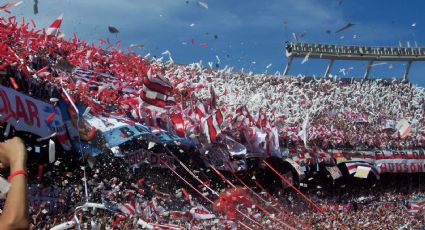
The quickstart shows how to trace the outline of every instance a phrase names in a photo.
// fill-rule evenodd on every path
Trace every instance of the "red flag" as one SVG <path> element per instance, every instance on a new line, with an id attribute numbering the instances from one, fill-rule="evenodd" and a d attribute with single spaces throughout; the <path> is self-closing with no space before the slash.
<path id="1" fill-rule="evenodd" d="M 41 180 L 42 179 L 43 171 L 43 165 L 39 164 L 38 167 L 37 174 L 37 178 L 36 176 L 37 180 Z"/>
<path id="2" fill-rule="evenodd" d="M 15 90 L 19 90 L 19 86 L 18 85 L 13 77 L 9 77 L 9 79 L 12 85 Z"/>
<path id="3" fill-rule="evenodd" d="M 185 129 L 183 117 L 181 113 L 174 113 L 170 115 L 170 119 L 174 128 L 175 133 L 179 136 L 181 137 L 185 137 Z"/>
<path id="4" fill-rule="evenodd" d="M 190 196 L 186 189 L 182 188 L 182 192 L 185 197 L 186 200 L 190 200 Z"/>
<path id="5" fill-rule="evenodd" d="M 47 28 L 46 34 L 49 35 L 53 36 L 57 36 L 60 27 L 63 19 L 63 14 L 62 14 L 56 19 L 55 19 L 48 29 Z"/>

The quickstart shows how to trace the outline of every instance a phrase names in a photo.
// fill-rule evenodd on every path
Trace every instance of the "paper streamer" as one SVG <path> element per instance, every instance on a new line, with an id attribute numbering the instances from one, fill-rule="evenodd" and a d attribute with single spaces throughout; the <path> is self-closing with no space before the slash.
<path id="1" fill-rule="evenodd" d="M 41 180 L 42 179 L 43 169 L 43 165 L 40 164 L 38 167 L 37 174 L 37 180 Z"/>
<path id="2" fill-rule="evenodd" d="M 102 209 L 106 209 L 106 206 L 104 204 L 96 203 L 92 203 L 88 202 L 84 204 L 83 207 L 86 208 L 93 208 Z"/>
<path id="3" fill-rule="evenodd" d="M 16 82 L 16 81 L 13 77 L 9 77 L 10 81 L 12 85 L 15 90 L 19 90 L 19 86 L 18 85 Z"/>
<path id="4" fill-rule="evenodd" d="M 182 188 L 182 192 L 185 197 L 186 200 L 190 200 L 190 198 L 189 194 L 186 189 Z"/>
<path id="5" fill-rule="evenodd" d="M 47 118 L 46 117 L 46 122 L 49 123 L 51 123 L 54 119 L 56 115 L 54 112 L 52 114 L 51 112 Z"/>
<path id="6" fill-rule="evenodd" d="M 71 97 L 68 93 L 63 87 L 62 89 L 65 95 L 71 104 L 74 109 L 77 115 L 78 113 L 79 115 L 79 111 L 78 109 L 74 103 L 73 99 Z"/>
<path id="7" fill-rule="evenodd" d="M 10 123 L 7 123 L 4 133 L 4 137 L 8 137 L 10 132 L 10 127 L 11 127 Z"/>
<path id="8" fill-rule="evenodd" d="M 50 139 L 49 142 L 49 162 L 52 163 L 55 161 L 55 143 L 54 141 Z"/>
<path id="9" fill-rule="evenodd" d="M 58 134 L 55 132 L 50 135 L 45 137 L 43 137 L 37 138 L 36 141 L 39 142 L 50 139 L 56 136 Z"/>
<path id="10" fill-rule="evenodd" d="M 148 145 L 148 150 L 152 149 L 152 148 L 157 144 L 153 142 L 149 142 Z"/>
<path id="11" fill-rule="evenodd" d="M 87 107 L 84 112 L 83 115 L 83 116 L 87 116 L 85 115 L 89 114 L 90 110 L 91 112 L 91 107 Z"/>
<path id="12" fill-rule="evenodd" d="M 75 220 L 71 220 L 71 221 L 66 222 L 56 226 L 50 229 L 51 230 L 66 230 L 74 227 L 76 224 Z"/>

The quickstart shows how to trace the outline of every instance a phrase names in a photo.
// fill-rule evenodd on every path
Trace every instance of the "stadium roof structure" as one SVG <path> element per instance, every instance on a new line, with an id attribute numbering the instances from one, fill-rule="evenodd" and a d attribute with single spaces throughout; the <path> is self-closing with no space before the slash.
<path id="1" fill-rule="evenodd" d="M 368 79 L 369 74 L 374 61 L 403 61 L 407 62 L 406 68 L 403 77 L 403 81 L 408 81 L 408 77 L 411 65 L 414 61 L 425 61 L 425 48 L 421 48 L 415 47 L 416 48 L 388 47 L 351 46 L 336 45 L 313 43 L 286 42 L 286 56 L 289 58 L 283 75 L 288 75 L 293 59 L 298 57 L 302 58 L 309 57 L 307 58 L 327 59 L 329 62 L 324 77 L 328 77 L 333 66 L 335 60 L 347 60 L 368 61 L 364 76 L 364 79 Z"/>

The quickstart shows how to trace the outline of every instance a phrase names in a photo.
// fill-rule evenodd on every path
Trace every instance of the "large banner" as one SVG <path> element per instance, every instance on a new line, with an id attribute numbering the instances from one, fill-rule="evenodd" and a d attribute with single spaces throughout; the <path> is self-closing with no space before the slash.
<path id="1" fill-rule="evenodd" d="M 425 172 L 425 149 L 407 150 L 385 150 L 367 151 L 345 150 L 328 150 L 326 151 L 312 148 L 312 149 L 301 149 L 294 149 L 289 153 L 289 157 L 294 160 L 297 164 L 302 164 L 311 165 L 316 164 L 319 162 L 330 165 L 353 162 L 363 162 L 375 167 L 381 173 L 412 173 Z"/>
<path id="2" fill-rule="evenodd" d="M 139 150 L 129 153 L 126 157 L 126 159 L 129 165 L 132 166 L 140 165 L 144 163 L 148 164 L 153 167 L 162 167 L 162 168 L 166 167 L 162 162 L 162 161 L 166 162 L 169 166 L 174 167 L 176 162 L 176 160 L 174 157 L 170 156 L 165 153 L 155 153 L 149 150 L 145 149 L 139 149 Z"/>
<path id="3" fill-rule="evenodd" d="M 412 173 L 425 172 L 425 151 L 421 149 L 417 150 L 396 150 L 392 151 L 388 150 L 368 151 L 342 151 L 334 150 L 331 152 L 332 156 L 336 159 L 337 164 L 345 162 L 365 162 L 369 163 L 373 165 L 382 173 Z"/>
<path id="4" fill-rule="evenodd" d="M 62 145 L 65 150 L 70 150 L 71 146 L 62 118 L 61 112 L 59 108 L 21 93 L 12 89 L 0 85 L 0 109 L 1 121 L 4 122 L 13 127 L 17 130 L 32 133 L 41 137 L 48 137 L 55 133 L 56 133 L 55 137 Z"/>
<path id="5" fill-rule="evenodd" d="M 349 151 L 333 150 L 329 153 L 335 158 L 344 158 L 348 160 L 369 160 L 392 159 L 419 159 L 425 161 L 425 152 L 422 148 L 417 150 L 388 150 L 366 151 Z"/>
<path id="6" fill-rule="evenodd" d="M 380 159 L 375 162 L 376 165 L 380 168 L 380 172 L 383 173 L 412 173 L 425 172 L 425 160 L 415 159 Z"/>

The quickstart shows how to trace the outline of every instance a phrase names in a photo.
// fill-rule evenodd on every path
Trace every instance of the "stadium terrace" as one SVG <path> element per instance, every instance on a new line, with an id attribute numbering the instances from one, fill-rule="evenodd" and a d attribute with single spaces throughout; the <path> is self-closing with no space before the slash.
<path id="1" fill-rule="evenodd" d="M 133 52 L 121 52 L 120 45 L 101 40 L 99 45 L 85 43 L 75 35 L 68 40 L 58 37 L 58 30 L 40 30 L 32 23 L 20 22 L 13 16 L 0 19 L 0 109 L 3 137 L 18 136 L 25 138 L 35 178 L 31 178 L 32 212 L 35 219 L 43 219 L 37 227 L 58 226 L 52 229 L 68 229 L 90 221 L 93 230 L 97 220 L 103 220 L 115 228 L 130 228 L 135 227 L 179 229 L 197 226 L 204 228 L 224 226 L 228 229 L 245 228 L 252 229 L 265 227 L 274 229 L 316 227 L 323 227 L 325 219 L 335 227 L 346 226 L 354 215 L 343 218 L 335 201 L 325 198 L 316 203 L 320 194 L 304 193 L 322 174 L 334 184 L 349 178 L 374 183 L 389 174 L 424 174 L 425 122 L 425 89 L 408 83 L 379 80 L 345 81 L 335 78 L 307 78 L 234 72 L 231 68 L 220 69 L 204 68 L 198 63 L 187 65 L 175 65 L 172 60 L 146 59 Z M 376 205 L 387 205 L 412 225 L 423 225 L 424 220 L 401 210 L 415 209 L 412 213 L 423 213 L 423 191 L 418 191 L 418 197 L 400 197 L 381 188 L 386 195 L 381 202 L 368 197 L 365 202 L 347 198 L 347 210 L 357 210 L 357 201 L 364 212 L 371 212 L 370 207 Z M 388 213 L 388 220 L 397 220 L 394 226 L 400 227 L 405 222 Z M 297 197 L 290 200 L 280 201 L 272 196 L 276 194 L 287 197 Z M 54 221 L 42 216 L 47 213 L 59 216 Z M 272 189 L 291 188 L 280 193 L 268 192 Z M 309 207 L 309 211 L 298 211 L 300 206 Z M 158 188 L 166 184 L 171 185 L 168 190 Z M 255 191 L 248 184 L 247 179 L 256 187 Z M 307 219 L 303 222 L 293 212 Z M 378 222 L 370 220 L 370 225 L 376 226 Z M 41 183 L 47 188 L 40 192 Z M 176 185 L 176 177 L 183 182 Z M 214 183 L 222 184 L 214 189 Z"/>

